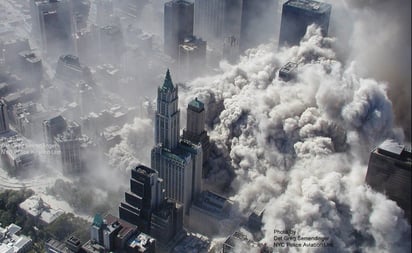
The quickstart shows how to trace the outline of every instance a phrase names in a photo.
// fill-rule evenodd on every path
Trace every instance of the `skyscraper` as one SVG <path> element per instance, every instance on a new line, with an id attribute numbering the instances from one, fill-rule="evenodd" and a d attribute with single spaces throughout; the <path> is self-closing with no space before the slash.
<path id="1" fill-rule="evenodd" d="M 178 59 L 179 75 L 180 79 L 188 79 L 193 78 L 199 75 L 204 69 L 206 62 L 206 42 L 201 39 L 192 36 L 184 39 L 184 40 L 179 46 L 179 54 Z"/>
<path id="2" fill-rule="evenodd" d="M 151 235 L 159 241 L 161 245 L 165 245 L 177 235 L 183 229 L 183 209 L 181 205 L 172 200 L 165 198 L 162 186 L 163 181 L 156 170 L 147 167 L 142 165 L 139 165 L 131 171 L 130 187 L 130 191 L 125 193 L 125 201 L 120 204 L 119 209 L 119 217 L 122 219 L 135 225 L 143 232 Z"/>
<path id="3" fill-rule="evenodd" d="M 161 204 L 155 211 L 152 215 L 151 224 L 151 234 L 160 244 L 160 246 L 166 245 L 174 238 L 179 235 L 183 228 L 183 210 L 181 205 L 172 200 L 166 199 Z"/>
<path id="4" fill-rule="evenodd" d="M 59 134 L 63 133 L 66 129 L 67 127 L 67 123 L 65 119 L 60 115 L 47 120 L 43 121 L 43 128 L 44 142 L 47 144 L 53 144 L 54 142 L 54 138 Z"/>
<path id="5" fill-rule="evenodd" d="M 172 57 L 177 59 L 178 55 L 179 45 L 183 42 L 185 38 L 193 35 L 194 9 L 194 4 L 184 0 L 173 0 L 164 4 L 164 51 Z"/>
<path id="6" fill-rule="evenodd" d="M 229 61 L 230 62 L 234 62 L 238 59 L 240 52 L 239 41 L 240 40 L 235 38 L 237 37 L 231 36 L 224 39 L 223 48 L 223 58 Z"/>
<path id="7" fill-rule="evenodd" d="M 7 107 L 3 99 L 0 99 L 0 134 L 4 133 L 8 131 L 9 131 L 9 124 L 7 112 Z"/>
<path id="8" fill-rule="evenodd" d="M 62 54 L 67 53 L 74 53 L 74 41 L 75 27 L 71 3 L 67 0 L 31 0 L 32 31 L 33 35 L 37 42 L 41 47 L 43 52 L 44 53 L 50 56 L 57 57 Z"/>
<path id="9" fill-rule="evenodd" d="M 206 40 L 209 45 L 221 51 L 223 43 L 223 39 L 227 37 L 233 36 L 239 40 L 240 34 L 241 20 L 242 0 L 195 0 L 195 9 L 194 32 L 196 36 Z"/>
<path id="10" fill-rule="evenodd" d="M 193 143 L 200 143 L 202 147 L 203 157 L 203 164 L 206 162 L 209 156 L 210 148 L 210 144 L 209 137 L 205 129 L 205 110 L 204 103 L 196 98 L 188 104 L 187 111 L 187 122 L 186 129 L 183 130 L 183 134 L 182 138 L 188 140 Z M 202 175 L 205 175 L 205 171 L 203 171 Z"/>
<path id="11" fill-rule="evenodd" d="M 372 152 L 370 156 L 366 178 L 366 183 L 370 185 L 375 190 L 386 194 L 388 198 L 393 200 L 405 211 L 405 215 L 410 223 L 411 219 L 411 181 L 412 159 L 412 154 L 411 149 L 399 144 L 392 140 L 387 140 Z"/>
<path id="12" fill-rule="evenodd" d="M 145 233 L 150 233 L 150 225 L 152 213 L 160 204 L 164 199 L 161 186 L 162 186 L 162 179 L 159 178 L 157 171 L 142 165 L 140 165 L 131 170 L 130 191 L 125 193 L 125 202 L 122 202 L 119 208 L 119 217 L 124 220 L 138 226 L 141 231 Z"/>
<path id="13" fill-rule="evenodd" d="M 161 143 L 163 147 L 171 151 L 177 147 L 178 142 L 179 138 L 180 124 L 180 111 L 178 108 L 178 87 L 173 84 L 170 74 L 168 69 L 166 75 L 164 82 L 162 86 L 158 88 L 157 107 L 155 122 L 155 144 Z"/>
<path id="14" fill-rule="evenodd" d="M 179 135 L 180 129 L 179 125 L 180 111 L 178 108 L 178 88 L 173 83 L 171 79 L 169 70 L 168 69 L 163 85 L 158 88 L 157 108 L 155 122 L 155 146 L 152 150 L 151 155 L 151 167 L 159 172 L 159 176 L 164 179 L 164 185 L 166 196 L 183 204 L 184 211 L 187 215 L 192 199 L 199 193 L 198 190 L 202 187 L 196 184 L 201 181 L 198 177 L 201 177 L 201 169 L 202 153 L 201 146 L 191 143 L 179 142 Z"/>
<path id="15" fill-rule="evenodd" d="M 73 121 L 67 127 L 66 131 L 58 135 L 54 138 L 55 142 L 59 145 L 63 170 L 64 173 L 71 174 L 75 174 L 81 172 L 84 168 L 84 163 L 82 153 L 81 146 L 82 142 L 81 135 L 81 128 L 78 123 Z"/>
<path id="16" fill-rule="evenodd" d="M 308 26 L 312 24 L 316 24 L 320 27 L 323 36 L 327 36 L 328 32 L 329 22 L 331 10 L 331 4 L 323 3 L 311 0 L 290 0 L 283 4 L 281 24 L 279 40 L 279 46 L 289 45 L 289 46 L 298 44 L 305 34 Z"/>

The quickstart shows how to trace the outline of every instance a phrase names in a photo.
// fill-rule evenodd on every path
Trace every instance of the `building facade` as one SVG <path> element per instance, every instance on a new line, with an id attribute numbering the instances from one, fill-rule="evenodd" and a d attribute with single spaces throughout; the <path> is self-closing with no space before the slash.
<path id="1" fill-rule="evenodd" d="M 174 200 L 182 204 L 185 214 L 189 214 L 189 208 L 193 199 L 201 187 L 198 183 L 201 182 L 201 177 L 202 153 L 201 146 L 192 143 L 180 142 L 180 138 L 179 134 L 180 130 L 180 111 L 178 108 L 178 89 L 173 83 L 171 79 L 169 70 L 168 69 L 163 85 L 158 89 L 157 108 L 155 120 L 155 146 L 152 150 L 151 155 L 151 167 L 159 172 L 159 175 L 163 180 L 166 197 Z"/>
<path id="2" fill-rule="evenodd" d="M 62 167 L 63 167 L 63 172 L 69 174 L 77 173 L 82 171 L 84 167 L 84 162 L 82 158 L 82 150 L 81 146 L 82 142 L 82 138 L 80 126 L 77 122 L 71 122 L 67 129 L 62 133 L 57 135 L 54 139 L 55 143 L 59 146 L 60 150 Z"/>
<path id="3" fill-rule="evenodd" d="M 198 37 L 207 41 L 208 45 L 221 51 L 223 43 L 223 39 L 227 37 L 233 36 L 239 39 L 240 35 L 241 20 L 242 0 L 195 0 L 194 34 Z"/>
<path id="4" fill-rule="evenodd" d="M 180 79 L 185 80 L 197 77 L 201 74 L 204 69 L 206 62 L 206 41 L 202 40 L 202 39 L 192 36 L 184 39 L 184 40 L 179 46 L 178 62 L 179 74 Z"/>
<path id="5" fill-rule="evenodd" d="M 179 204 L 174 201 L 170 200 L 164 200 L 158 208 L 153 214 L 151 220 L 151 235 L 164 247 L 183 231 L 183 207 Z"/>
<path id="6" fill-rule="evenodd" d="M 150 233 L 150 224 L 152 212 L 157 208 L 164 199 L 161 186 L 163 181 L 158 176 L 158 172 L 152 169 L 142 165 L 140 165 L 131 170 L 130 191 L 125 193 L 125 201 L 120 204 L 119 209 L 119 217 L 124 220 L 138 226 L 141 231 L 145 233 Z"/>
<path id="7" fill-rule="evenodd" d="M 173 0 L 164 4 L 164 52 L 177 60 L 178 55 L 179 45 L 183 42 L 186 37 L 193 35 L 194 11 L 194 4 L 190 2 L 183 0 Z"/>
<path id="8" fill-rule="evenodd" d="M 369 161 L 367 173 L 365 181 L 375 190 L 384 193 L 389 199 L 393 200 L 405 211 L 405 215 L 409 222 L 411 221 L 411 184 L 412 154 L 411 149 L 399 144 L 392 140 L 387 140 L 371 153 Z"/>
<path id="9" fill-rule="evenodd" d="M 164 82 L 162 86 L 158 88 L 157 109 L 155 119 L 155 144 L 161 143 L 163 148 L 167 149 L 171 151 L 177 147 L 179 139 L 180 121 L 180 111 L 178 108 L 178 87 L 173 84 L 170 74 L 168 69 L 166 75 Z"/>
<path id="10" fill-rule="evenodd" d="M 311 0 L 290 0 L 283 4 L 282 12 L 281 25 L 279 39 L 279 46 L 289 45 L 290 46 L 298 44 L 305 34 L 308 26 L 312 24 L 315 24 L 320 27 L 323 36 L 327 36 L 331 11 L 331 4 L 323 3 Z"/>
<path id="11" fill-rule="evenodd" d="M 187 140 L 193 143 L 200 144 L 202 148 L 202 164 L 205 164 L 209 157 L 210 149 L 210 140 L 205 129 L 205 108 L 204 103 L 196 98 L 188 104 L 187 111 L 187 122 L 186 129 L 183 130 L 182 138 Z M 206 172 L 203 167 L 202 175 L 205 176 Z"/>
<path id="12" fill-rule="evenodd" d="M 44 142 L 47 144 L 52 144 L 54 143 L 54 139 L 57 135 L 62 133 L 66 130 L 67 126 L 67 123 L 65 119 L 60 115 L 47 120 L 43 121 L 43 130 Z"/>
<path id="13" fill-rule="evenodd" d="M 9 121 L 7 113 L 7 106 L 4 100 L 2 99 L 0 99 L 0 134 L 4 133 L 9 131 Z"/>
<path id="14" fill-rule="evenodd" d="M 43 54 L 46 54 L 53 57 L 57 57 L 62 54 L 67 53 L 74 53 L 74 39 L 75 29 L 73 13 L 71 2 L 67 0 L 31 0 L 32 34 L 42 49 Z"/>

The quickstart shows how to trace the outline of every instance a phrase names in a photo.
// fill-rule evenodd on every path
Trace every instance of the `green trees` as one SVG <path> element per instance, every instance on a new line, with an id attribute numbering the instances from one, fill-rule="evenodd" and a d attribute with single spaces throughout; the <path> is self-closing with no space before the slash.
<path id="1" fill-rule="evenodd" d="M 15 223 L 17 219 L 17 213 L 19 204 L 29 197 L 33 195 L 35 193 L 31 190 L 23 189 L 19 191 L 7 190 L 6 190 L 0 193 L 0 222 L 2 226 L 6 226 L 10 224 L 11 223 Z M 21 224 L 17 224 L 17 225 L 22 226 Z"/>
<path id="2" fill-rule="evenodd" d="M 48 239 L 52 238 L 63 241 L 72 234 L 77 237 L 83 242 L 88 241 L 89 233 L 90 223 L 69 213 L 63 214 L 52 223 L 48 225 L 44 226 L 36 223 L 35 219 L 26 216 L 18 212 L 18 208 L 19 204 L 34 194 L 34 191 L 23 189 L 18 191 L 6 190 L 0 193 L 0 220 L 1 226 L 5 227 L 12 223 L 14 223 L 22 228 L 22 234 L 29 236 L 33 240 L 34 244 L 32 252 L 44 252 L 44 244 Z"/>

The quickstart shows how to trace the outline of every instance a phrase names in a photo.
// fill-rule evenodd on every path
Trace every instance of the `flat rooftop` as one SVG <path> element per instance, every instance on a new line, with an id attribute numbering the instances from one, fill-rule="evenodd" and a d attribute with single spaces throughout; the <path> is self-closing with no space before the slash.
<path id="1" fill-rule="evenodd" d="M 210 240 L 206 237 L 199 234 L 192 233 L 188 234 L 187 234 L 185 238 L 176 245 L 173 250 L 173 253 L 190 252 L 208 252 L 208 250 L 210 246 Z"/>
<path id="2" fill-rule="evenodd" d="M 175 5 L 188 6 L 193 5 L 193 3 L 183 0 L 172 0 L 172 1 L 165 3 L 165 5 L 170 6 Z"/>
<path id="3" fill-rule="evenodd" d="M 27 51 L 23 51 L 18 54 L 23 57 L 28 61 L 31 63 L 34 63 L 41 62 L 41 59 L 35 54 L 36 53 L 30 50 L 25 50 Z"/>
<path id="4" fill-rule="evenodd" d="M 290 0 L 284 4 L 284 6 L 288 6 L 307 11 L 319 13 L 323 13 L 331 10 L 331 5 L 326 3 L 310 0 Z"/>
<path id="5" fill-rule="evenodd" d="M 411 163 L 412 161 L 412 155 L 410 147 L 406 147 L 405 145 L 400 144 L 394 140 L 389 139 L 387 140 L 386 140 L 381 144 L 378 147 L 374 152 L 400 160 L 405 161 Z"/>
<path id="6" fill-rule="evenodd" d="M 289 62 L 283 66 L 282 67 L 280 70 L 280 72 L 289 73 L 293 72 L 297 67 L 298 65 L 296 63 L 292 62 Z"/>
<path id="7" fill-rule="evenodd" d="M 188 105 L 189 108 L 192 108 L 199 112 L 204 109 L 204 103 L 199 100 L 198 100 L 197 96 L 195 99 L 191 101 Z"/>
<path id="8" fill-rule="evenodd" d="M 198 208 L 218 218 L 225 218 L 229 217 L 231 209 L 233 203 L 229 200 L 212 192 L 208 191 L 204 191 L 204 193 L 203 191 L 198 199 L 197 199 L 193 208 Z"/>

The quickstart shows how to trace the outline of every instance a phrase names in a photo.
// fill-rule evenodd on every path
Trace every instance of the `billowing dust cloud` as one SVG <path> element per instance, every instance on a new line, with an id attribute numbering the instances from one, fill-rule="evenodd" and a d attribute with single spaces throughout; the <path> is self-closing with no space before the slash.
<path id="1" fill-rule="evenodd" d="M 364 252 L 400 252 L 410 248 L 410 227 L 403 217 L 403 212 L 394 202 L 368 188 L 364 183 L 369 153 L 375 146 L 388 137 L 403 141 L 404 136 L 402 130 L 395 127 L 392 104 L 386 93 L 387 85 L 372 79 L 358 77 L 356 61 L 345 66 L 338 61 L 335 53 L 329 45 L 335 42 L 331 39 L 321 37 L 316 27 L 311 27 L 300 45 L 275 53 L 274 45 L 265 45 L 249 51 L 236 66 L 221 62 L 221 68 L 225 74 L 194 80 L 180 96 L 181 109 L 195 96 L 203 100 L 208 107 L 207 121 L 211 138 L 220 152 L 211 159 L 231 161 L 229 166 L 211 169 L 223 175 L 221 170 L 233 170 L 236 176 L 233 181 L 228 177 L 226 182 L 231 188 L 233 196 L 242 211 L 246 212 L 258 205 L 265 206 L 263 231 L 265 235 L 262 241 L 273 245 L 274 229 L 293 229 L 308 235 L 329 236 L 333 242 L 335 252 L 352 252 L 360 249 Z M 277 70 L 289 61 L 299 63 L 296 78 L 288 82 L 283 81 L 277 77 Z M 328 248 L 286 248 L 284 252 L 305 251 L 324 252 Z"/>

